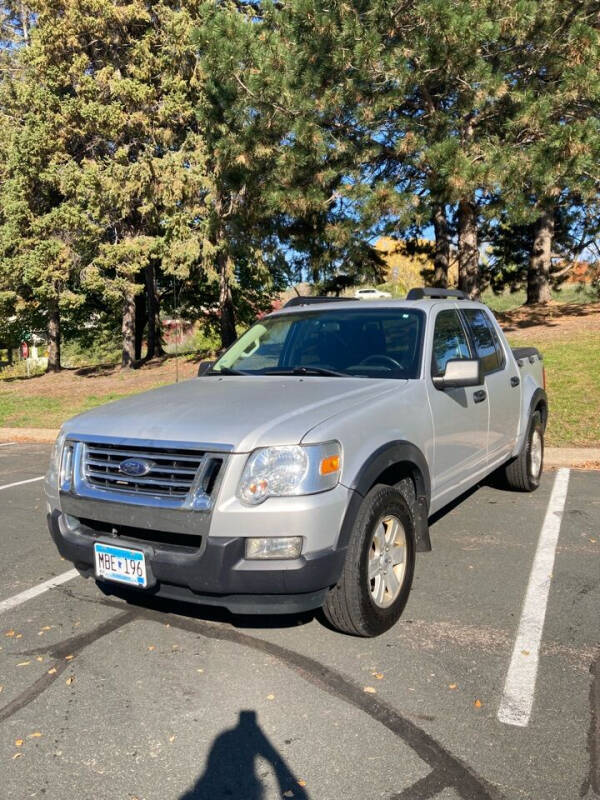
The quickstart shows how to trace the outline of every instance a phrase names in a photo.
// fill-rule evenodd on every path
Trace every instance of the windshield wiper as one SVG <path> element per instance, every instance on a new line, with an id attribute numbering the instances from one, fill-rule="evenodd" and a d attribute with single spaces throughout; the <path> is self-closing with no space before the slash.
<path id="1" fill-rule="evenodd" d="M 323 376 L 348 377 L 347 373 L 340 372 L 332 369 L 314 366 L 298 366 L 294 367 L 265 371 L 260 374 L 273 375 L 306 375 Z"/>
<path id="2" fill-rule="evenodd" d="M 247 375 L 250 373 L 238 370 L 227 367 L 222 367 L 217 370 L 212 369 L 209 374 L 216 375 L 238 376 L 241 375 Z"/>

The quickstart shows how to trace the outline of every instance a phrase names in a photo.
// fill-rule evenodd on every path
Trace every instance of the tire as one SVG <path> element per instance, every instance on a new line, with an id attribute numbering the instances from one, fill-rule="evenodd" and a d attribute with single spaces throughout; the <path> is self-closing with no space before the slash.
<path id="1" fill-rule="evenodd" d="M 363 637 L 372 637 L 382 634 L 396 623 L 406 605 L 413 579 L 415 560 L 415 534 L 414 515 L 400 486 L 396 488 L 380 484 L 372 488 L 364 499 L 354 522 L 342 574 L 339 581 L 328 593 L 323 609 L 326 618 L 330 625 L 340 632 Z M 369 579 L 369 568 L 374 576 Z M 403 559 L 395 562 L 403 553 Z"/>
<path id="2" fill-rule="evenodd" d="M 504 476 L 509 487 L 514 490 L 527 492 L 531 492 L 537 489 L 539 485 L 543 469 L 544 441 L 544 428 L 540 413 L 536 411 L 531 418 L 528 431 L 522 448 L 518 456 L 506 465 L 504 469 Z"/>

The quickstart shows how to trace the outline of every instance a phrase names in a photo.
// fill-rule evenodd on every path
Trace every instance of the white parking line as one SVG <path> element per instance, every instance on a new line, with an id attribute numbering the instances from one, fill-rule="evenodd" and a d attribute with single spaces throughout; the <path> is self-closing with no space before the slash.
<path id="1" fill-rule="evenodd" d="M 33 478 L 24 480 L 11 483 L 4 485 L 0 485 L 0 491 L 21 485 L 39 481 L 44 479 L 44 476 L 41 476 Z"/>
<path id="2" fill-rule="evenodd" d="M 523 727 L 527 726 L 532 710 L 539 659 L 539 650 L 541 642 L 556 550 L 567 494 L 570 473 L 570 469 L 559 469 L 557 473 L 541 531 L 530 575 L 515 643 L 505 683 L 503 695 L 497 716 L 502 723 Z"/>
<path id="3" fill-rule="evenodd" d="M 16 595 L 8 598 L 0 602 L 0 614 L 12 609 L 41 594 L 71 580 L 79 575 L 76 569 L 71 570 L 49 579 Z"/>

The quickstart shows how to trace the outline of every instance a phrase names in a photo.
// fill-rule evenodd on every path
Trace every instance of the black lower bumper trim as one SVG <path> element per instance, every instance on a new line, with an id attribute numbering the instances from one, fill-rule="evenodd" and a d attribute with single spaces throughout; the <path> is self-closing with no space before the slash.
<path id="1" fill-rule="evenodd" d="M 112 539 L 82 525 L 74 530 L 67 528 L 60 518 L 60 512 L 56 510 L 48 517 L 49 530 L 61 555 L 73 563 L 85 577 L 94 577 L 94 542 L 101 541 L 141 550 L 145 553 L 149 585 L 146 590 L 132 590 L 136 593 L 208 605 L 225 607 L 236 613 L 292 613 L 316 608 L 323 603 L 327 590 L 338 581 L 344 563 L 345 549 L 320 551 L 290 562 L 247 562 L 244 557 L 245 538 L 241 537 L 213 539 L 207 536 L 200 551 L 188 553 L 169 552 L 151 544 L 129 541 L 125 536 Z M 127 590 L 111 582 L 102 582 L 102 589 L 109 587 L 113 595 Z"/>
<path id="2" fill-rule="evenodd" d="M 291 595 L 266 595 L 250 594 L 228 595 L 205 595 L 194 593 L 186 587 L 162 583 L 150 591 L 119 586 L 118 584 L 97 581 L 98 586 L 104 594 L 139 602 L 152 598 L 224 608 L 234 614 L 294 614 L 316 609 L 322 606 L 328 589 L 322 589 L 314 592 Z"/>

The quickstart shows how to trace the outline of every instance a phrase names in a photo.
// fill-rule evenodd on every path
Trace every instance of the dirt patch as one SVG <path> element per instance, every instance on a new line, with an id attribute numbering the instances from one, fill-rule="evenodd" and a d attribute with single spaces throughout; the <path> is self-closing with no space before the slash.
<path id="1" fill-rule="evenodd" d="M 587 334 L 598 333 L 600 342 L 600 302 L 584 304 L 552 302 L 546 305 L 530 306 L 522 306 L 507 312 L 497 312 L 496 316 L 504 331 L 513 340 L 517 339 L 542 341 L 565 340 L 570 339 L 580 334 Z"/>
<path id="2" fill-rule="evenodd" d="M 178 369 L 180 381 L 194 377 L 197 373 L 198 361 L 185 361 L 180 358 L 177 366 L 174 358 L 165 358 L 151 361 L 136 369 L 125 369 L 112 365 L 104 365 L 74 369 L 63 369 L 60 373 L 46 374 L 30 378 L 11 379 L 0 382 L 1 393 L 20 395 L 24 393 L 30 397 L 41 396 L 57 398 L 67 398 L 75 402 L 91 396 L 102 396 L 110 394 L 127 394 L 141 392 L 158 386 L 175 382 Z"/>

